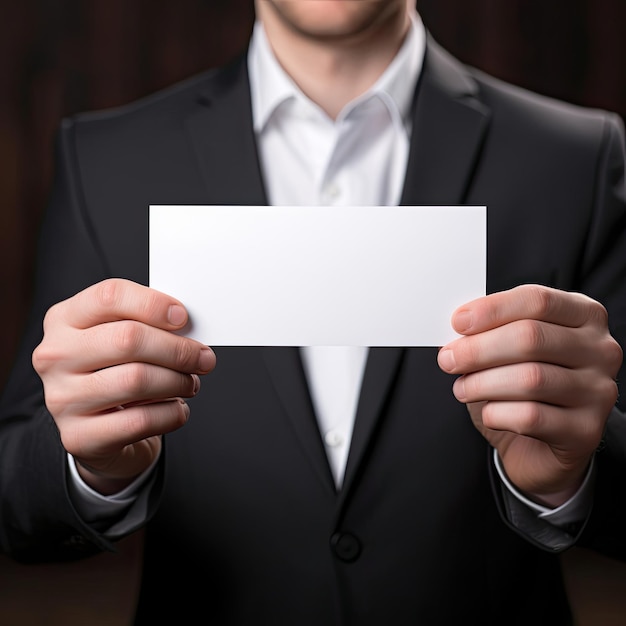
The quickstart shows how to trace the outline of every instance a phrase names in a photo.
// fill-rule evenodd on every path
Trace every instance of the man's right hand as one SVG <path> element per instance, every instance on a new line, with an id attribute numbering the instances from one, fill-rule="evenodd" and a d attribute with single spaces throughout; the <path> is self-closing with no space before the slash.
<path id="1" fill-rule="evenodd" d="M 81 477 L 95 490 L 107 495 L 119 491 L 150 466 L 160 453 L 162 434 L 176 430 L 185 424 L 189 416 L 189 407 L 183 399 L 195 396 L 200 388 L 199 375 L 209 373 L 215 366 L 215 355 L 210 348 L 196 341 L 174 334 L 189 321 L 184 305 L 170 296 L 130 281 L 119 279 L 108 279 L 90 287 L 74 296 L 51 307 L 44 320 L 44 337 L 33 353 L 33 366 L 43 381 L 46 405 L 57 425 L 63 446 L 76 460 Z"/>

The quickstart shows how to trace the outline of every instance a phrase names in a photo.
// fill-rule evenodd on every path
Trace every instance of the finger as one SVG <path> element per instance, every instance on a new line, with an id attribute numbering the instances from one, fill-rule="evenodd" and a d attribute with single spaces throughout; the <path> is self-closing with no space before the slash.
<path id="1" fill-rule="evenodd" d="M 585 411 L 573 411 L 552 405 L 533 402 L 513 402 L 499 401 L 486 403 L 482 408 L 481 417 L 482 426 L 490 430 L 511 433 L 531 438 L 545 443 L 553 448 L 576 457 L 593 452 L 602 436 L 604 421 L 593 419 L 590 413 Z"/>
<path id="2" fill-rule="evenodd" d="M 592 319 L 606 326 L 607 311 L 601 304 L 582 294 L 562 291 L 539 285 L 522 285 L 509 290 L 488 295 L 472 301 L 456 310 L 452 317 L 452 324 L 455 330 L 461 334 L 474 334 L 506 324 L 516 320 L 527 319 L 539 320 L 573 328 L 581 327 Z"/>
<path id="3" fill-rule="evenodd" d="M 462 376 L 454 382 L 453 391 L 458 400 L 465 403 L 485 401 L 527 401 L 544 403 L 567 408 L 574 408 L 586 406 L 598 406 L 600 412 L 608 413 L 617 396 L 617 387 L 614 381 L 607 377 L 599 376 L 590 370 L 574 370 L 544 363 L 530 362 L 487 369 L 483 371 Z"/>
<path id="4" fill-rule="evenodd" d="M 76 415 L 93 415 L 112 410 L 119 406 L 169 399 L 175 397 L 192 397 L 197 394 L 200 388 L 199 376 L 177 372 L 169 369 L 142 363 L 129 363 L 100 370 L 86 375 L 72 377 L 63 385 L 50 385 L 45 388 L 46 404 L 51 414 L 56 417 L 69 414 Z"/>
<path id="5" fill-rule="evenodd" d="M 456 340 L 443 347 L 437 357 L 441 368 L 450 373 L 466 373 L 492 367 L 521 362 L 536 361 L 552 363 L 568 367 L 581 367 L 597 361 L 599 352 L 599 339 L 591 344 L 587 335 L 568 327 L 561 326 L 532 319 L 525 319 L 516 321 L 485 331 L 478 335 L 469 335 Z"/>
<path id="6" fill-rule="evenodd" d="M 114 407 L 132 405 L 176 398 L 189 398 L 194 396 L 200 391 L 200 380 L 198 376 L 182 373 L 165 368 L 142 363 L 130 363 L 100 370 L 84 377 L 81 383 L 85 393 L 83 402 L 77 406 L 77 412 L 91 414 L 103 410 L 108 410 Z M 106 397 L 106 404 L 102 403 Z"/>
<path id="7" fill-rule="evenodd" d="M 80 332 L 75 339 L 78 345 L 71 345 L 68 355 L 68 367 L 77 372 L 87 372 L 129 362 L 142 362 L 157 365 L 182 372 L 193 373 L 207 373 L 215 367 L 215 355 L 211 348 L 197 341 L 132 320 L 120 321 L 104 323 Z"/>
<path id="8" fill-rule="evenodd" d="M 175 431 L 187 422 L 190 414 L 189 406 L 179 397 L 167 401 L 138 405 L 87 419 L 78 416 L 71 424 L 66 422 L 61 432 L 62 443 L 67 452 L 80 459 L 95 459 L 100 457 L 110 462 L 111 455 L 121 451 L 126 447 L 159 435 Z"/>
<path id="9" fill-rule="evenodd" d="M 163 293 L 131 281 L 122 279 L 108 279 L 89 287 L 70 298 L 56 305 L 48 313 L 44 322 L 44 328 L 53 321 L 60 319 L 73 328 L 87 328 L 107 322 L 126 319 L 143 322 L 151 326 L 168 330 L 176 330 L 181 328 L 188 322 L 188 316 L 185 308 L 179 301 Z"/>

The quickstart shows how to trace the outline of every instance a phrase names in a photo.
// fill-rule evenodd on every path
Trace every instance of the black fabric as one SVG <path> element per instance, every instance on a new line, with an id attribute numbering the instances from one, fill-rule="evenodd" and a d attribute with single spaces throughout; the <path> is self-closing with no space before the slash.
<path id="1" fill-rule="evenodd" d="M 435 349 L 373 349 L 368 360 L 344 489 L 335 492 L 296 348 L 220 348 L 215 371 L 204 379 L 201 394 L 191 402 L 192 416 L 186 427 L 166 437 L 160 484 L 154 496 L 146 533 L 145 560 L 137 623 L 178 623 L 375 626 L 382 624 L 570 625 L 571 621 L 556 554 L 527 541 L 502 519 L 490 480 L 489 449 L 450 390 L 453 380 L 438 369 Z M 29 356 L 40 337 L 43 312 L 53 303 L 110 275 L 148 283 L 148 205 L 153 204 L 264 204 L 266 200 L 252 129 L 246 66 L 243 59 L 229 68 L 209 73 L 115 112 L 79 116 L 66 122 L 60 132 L 57 183 L 43 228 L 35 309 L 21 355 L 6 390 L 0 415 L 0 547 L 22 560 L 73 558 L 113 546 L 75 515 L 64 486 L 64 456 Z M 535 96 L 463 67 L 430 40 L 415 103 L 412 144 L 402 202 L 406 204 L 463 204 L 488 206 L 488 292 L 498 291 L 529 281 L 587 293 L 607 306 L 617 340 L 626 345 L 626 247 L 623 132 L 617 116 L 578 109 Z M 625 441 L 624 414 L 616 409 L 606 434 L 606 447 L 598 456 L 598 498 L 581 542 L 616 556 L 624 556 L 624 498 Z"/>

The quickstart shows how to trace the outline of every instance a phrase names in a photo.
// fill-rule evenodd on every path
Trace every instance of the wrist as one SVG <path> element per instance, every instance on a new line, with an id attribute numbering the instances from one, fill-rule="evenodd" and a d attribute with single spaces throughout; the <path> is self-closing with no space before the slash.
<path id="1" fill-rule="evenodd" d="M 529 489 L 524 489 L 511 481 L 505 470 L 497 449 L 493 447 L 493 463 L 499 477 L 506 489 L 527 506 L 542 514 L 548 514 L 560 508 L 578 496 L 583 491 L 588 492 L 588 486 L 593 476 L 594 458 L 592 457 L 580 477 L 572 480 L 572 474 L 569 474 L 569 481 L 566 487 L 560 489 L 536 491 Z"/>
<path id="2" fill-rule="evenodd" d="M 574 485 L 565 489 L 556 492 L 545 494 L 539 494 L 530 492 L 526 492 L 525 494 L 527 498 L 539 505 L 547 508 L 556 509 L 564 504 L 574 497 L 583 484 L 583 479 L 582 479 Z"/>
<path id="3" fill-rule="evenodd" d="M 80 477 L 90 488 L 104 496 L 112 495 L 120 492 L 133 482 L 138 476 L 124 478 L 108 476 L 102 472 L 86 464 L 78 459 L 74 458 L 76 469 Z"/>

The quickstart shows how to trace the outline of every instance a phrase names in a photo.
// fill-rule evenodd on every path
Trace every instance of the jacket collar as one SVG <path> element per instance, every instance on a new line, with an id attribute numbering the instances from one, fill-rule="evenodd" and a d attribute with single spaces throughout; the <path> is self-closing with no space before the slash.
<path id="1" fill-rule="evenodd" d="M 405 205 L 457 205 L 465 202 L 487 132 L 490 116 L 489 108 L 481 101 L 478 85 L 464 67 L 428 37 L 423 67 L 413 103 L 413 127 L 408 165 L 401 203 Z M 206 185 L 208 204 L 237 205 L 267 205 L 253 126 L 250 90 L 246 60 L 245 54 L 232 65 L 211 75 L 198 96 L 196 109 L 184 121 Z M 297 348 L 263 348 L 266 363 L 284 407 L 293 422 L 295 435 L 320 478 L 333 491 L 333 480 L 318 433 L 304 374 Z M 372 348 L 369 354 L 340 501 L 347 497 L 367 454 L 375 428 L 384 415 L 386 402 L 400 368 L 405 350 L 401 348 Z"/>

